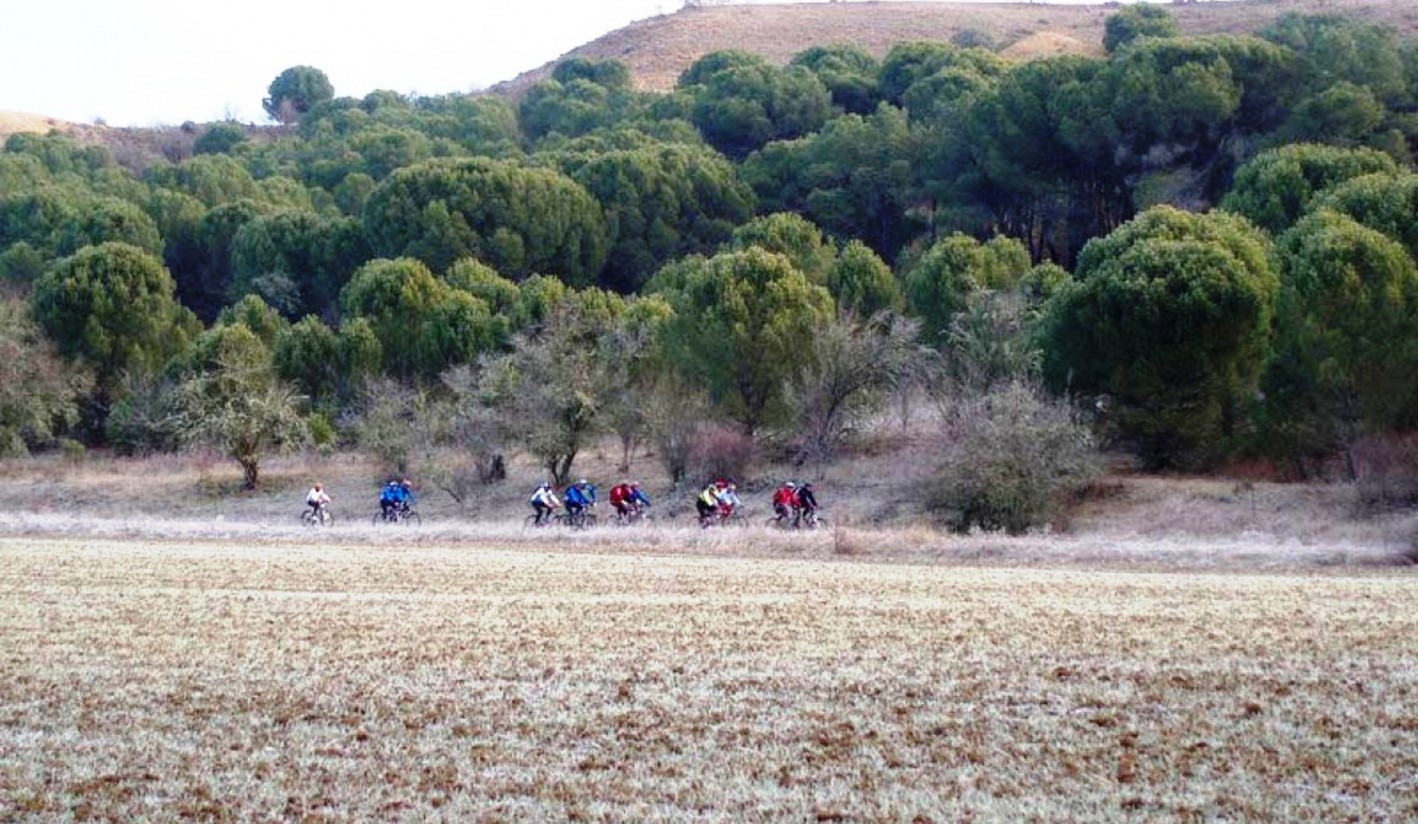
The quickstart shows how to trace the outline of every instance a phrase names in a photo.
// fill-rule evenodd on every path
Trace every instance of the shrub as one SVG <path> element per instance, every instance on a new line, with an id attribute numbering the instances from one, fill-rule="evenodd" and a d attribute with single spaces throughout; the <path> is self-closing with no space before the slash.
<path id="1" fill-rule="evenodd" d="M 752 465 L 754 454 L 754 440 L 741 431 L 724 425 L 710 424 L 699 428 L 691 438 L 688 456 L 688 471 L 690 476 L 704 482 L 720 479 L 736 479 L 744 477 Z"/>
<path id="2" fill-rule="evenodd" d="M 958 403 L 947 423 L 948 446 L 940 473 L 929 491 L 927 504 L 954 530 L 965 531 L 975 527 L 1017 534 L 1048 523 L 1066 494 L 1083 487 L 1099 475 L 1102 466 L 1090 432 L 1065 403 L 1044 398 L 1031 386 L 1016 382 Z"/>

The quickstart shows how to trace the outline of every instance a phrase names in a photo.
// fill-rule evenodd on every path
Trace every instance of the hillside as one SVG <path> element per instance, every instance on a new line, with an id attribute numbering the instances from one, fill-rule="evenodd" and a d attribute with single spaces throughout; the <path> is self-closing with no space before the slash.
<path id="1" fill-rule="evenodd" d="M 1065 53 L 1100 54 L 1105 20 L 1117 4 L 1072 6 L 1025 3 L 974 4 L 911 2 L 858 3 L 854 2 L 689 8 L 639 22 L 610 33 L 564 55 L 619 60 L 627 64 L 638 88 L 657 91 L 671 90 L 680 74 L 698 58 L 713 51 L 732 48 L 757 53 L 780 65 L 814 44 L 854 43 L 881 58 L 897 43 L 915 40 L 948 40 L 963 30 L 976 30 L 1003 47 L 1004 54 L 1021 59 Z M 1239 0 L 1235 2 L 1180 3 L 1167 6 L 1186 34 L 1253 33 L 1285 12 L 1343 14 L 1390 26 L 1407 36 L 1418 34 L 1418 5 L 1408 0 Z M 493 91 L 515 96 L 548 75 L 553 62 L 493 87 Z"/>

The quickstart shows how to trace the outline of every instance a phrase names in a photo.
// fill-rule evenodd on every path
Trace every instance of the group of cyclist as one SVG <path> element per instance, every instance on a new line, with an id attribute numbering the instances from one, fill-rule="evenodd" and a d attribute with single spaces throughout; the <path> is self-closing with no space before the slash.
<path id="1" fill-rule="evenodd" d="M 535 514 L 532 524 L 539 525 L 551 522 L 555 509 L 565 507 L 567 519 L 574 521 L 598 504 L 598 489 L 584 477 L 566 487 L 560 499 L 550 482 L 540 482 L 528 501 Z M 818 506 L 812 483 L 787 481 L 773 492 L 772 503 L 776 523 L 781 526 L 813 525 Z M 707 484 L 697 495 L 694 501 L 701 527 L 729 521 L 741 503 L 735 482 L 721 479 Z M 624 480 L 610 488 L 609 501 L 621 523 L 630 523 L 639 518 L 652 503 L 637 481 Z M 409 478 L 390 479 L 381 489 L 379 503 L 382 519 L 391 520 L 409 512 L 417 499 Z M 308 492 L 305 501 L 317 517 L 332 500 L 318 481 Z"/>
<path id="2" fill-rule="evenodd" d="M 381 489 L 378 501 L 380 508 L 380 515 L 385 520 L 392 520 L 411 511 L 418 498 L 408 477 L 390 479 Z M 311 510 L 311 514 L 318 519 L 321 513 L 331 502 L 331 497 L 324 489 L 323 482 L 316 482 L 308 492 L 305 499 L 306 504 Z"/>
<path id="3" fill-rule="evenodd" d="M 586 510 L 598 504 L 598 494 L 596 486 L 583 478 L 567 487 L 561 499 L 557 497 L 554 486 L 548 482 L 541 483 L 532 494 L 529 502 L 535 513 L 533 525 L 541 525 L 551 520 L 553 511 L 560 506 L 565 506 L 567 517 L 573 521 L 582 517 Z M 616 513 L 616 517 L 623 523 L 628 523 L 641 515 L 646 507 L 650 506 L 650 498 L 640 489 L 638 481 L 622 481 L 610 489 L 609 500 Z"/>

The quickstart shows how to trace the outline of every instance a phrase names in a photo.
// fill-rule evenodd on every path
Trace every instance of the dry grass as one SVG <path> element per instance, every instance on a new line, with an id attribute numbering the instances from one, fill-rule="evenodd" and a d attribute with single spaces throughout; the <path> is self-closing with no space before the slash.
<path id="1" fill-rule="evenodd" d="M 5 539 L 0 551 L 0 819 L 233 820 L 990 820 L 1165 819 L 1398 820 L 1418 815 L 1418 616 L 1412 575 L 1236 576 L 983 569 L 598 553 L 353 545 L 308 546 Z"/>

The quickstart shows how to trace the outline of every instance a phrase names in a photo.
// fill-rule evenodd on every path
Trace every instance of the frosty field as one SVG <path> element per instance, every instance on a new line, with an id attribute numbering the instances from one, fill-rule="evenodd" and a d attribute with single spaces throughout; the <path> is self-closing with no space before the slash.
<path id="1" fill-rule="evenodd" d="M 531 542 L 500 547 L 359 541 L 244 543 L 227 538 L 0 537 L 0 820 L 111 819 L 849 821 L 1058 820 L 1072 818 L 1395 820 L 1418 817 L 1418 578 L 1400 567 L 1241 572 L 1018 568 L 872 560 L 824 555 L 746 557 L 712 546 L 694 553 L 611 543 L 568 548 Z"/>

